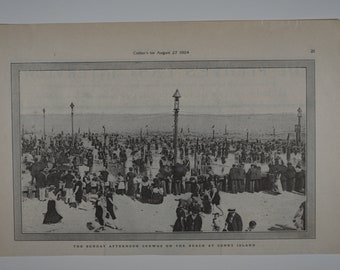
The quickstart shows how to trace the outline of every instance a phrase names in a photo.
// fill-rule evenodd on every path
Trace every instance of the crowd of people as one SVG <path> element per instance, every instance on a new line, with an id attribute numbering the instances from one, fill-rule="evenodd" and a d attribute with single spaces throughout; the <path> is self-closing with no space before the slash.
<path id="1" fill-rule="evenodd" d="M 217 225 L 218 217 L 223 215 L 223 211 L 220 207 L 220 191 L 233 193 L 269 191 L 279 195 L 284 191 L 305 193 L 304 145 L 280 139 L 262 141 L 258 140 L 252 141 L 240 139 L 229 140 L 221 137 L 215 138 L 199 136 L 181 136 L 178 141 L 178 157 L 174 157 L 172 135 L 162 135 L 138 136 L 109 133 L 100 134 L 91 132 L 77 133 L 73 137 L 62 132 L 39 138 L 35 135 L 23 135 L 22 142 L 23 163 L 32 176 L 26 190 L 28 197 L 36 196 L 40 201 L 48 201 L 45 225 L 63 219 L 55 210 L 55 200 L 61 200 L 72 207 L 80 207 L 83 201 L 92 201 L 96 219 L 103 229 L 105 225 L 105 220 L 110 219 L 113 227 L 117 228 L 114 222 L 116 218 L 114 210 L 113 194 L 128 196 L 143 203 L 160 204 L 168 194 L 178 195 L 191 192 L 190 208 L 177 207 L 177 218 L 173 231 L 200 231 L 202 224 L 200 213 L 213 214 L 215 219 L 215 231 L 217 227 L 230 231 L 242 231 L 242 225 L 228 225 L 240 219 L 235 211 L 229 211 L 226 226 Z M 231 154 L 234 158 L 234 163 L 225 173 L 226 163 Z M 269 169 L 263 172 L 263 165 L 267 165 Z M 290 162 L 292 154 L 296 160 Z"/>

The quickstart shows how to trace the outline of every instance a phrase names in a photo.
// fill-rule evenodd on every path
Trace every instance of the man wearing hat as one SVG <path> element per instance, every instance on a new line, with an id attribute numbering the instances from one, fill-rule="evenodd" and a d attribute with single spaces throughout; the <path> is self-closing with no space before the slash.
<path id="1" fill-rule="evenodd" d="M 236 211 L 237 210 L 233 208 L 229 208 L 231 209 L 228 209 L 228 214 L 225 223 L 225 227 L 223 231 L 229 231 L 227 232 L 236 231 L 242 231 L 243 229 L 243 225 L 241 217 Z"/>

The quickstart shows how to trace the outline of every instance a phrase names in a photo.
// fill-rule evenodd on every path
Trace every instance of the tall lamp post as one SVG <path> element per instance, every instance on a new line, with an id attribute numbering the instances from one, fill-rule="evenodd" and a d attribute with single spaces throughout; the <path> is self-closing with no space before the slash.
<path id="1" fill-rule="evenodd" d="M 296 137 L 296 143 L 299 145 L 301 142 L 301 125 L 302 111 L 300 107 L 299 107 L 297 111 L 298 123 L 295 127 Z"/>
<path id="2" fill-rule="evenodd" d="M 45 111 L 46 113 L 45 108 L 43 108 L 42 112 L 43 110 L 43 137 L 45 141 L 46 139 L 45 124 Z"/>
<path id="3" fill-rule="evenodd" d="M 72 142 L 72 147 L 74 144 L 74 125 L 73 123 L 74 109 L 75 106 L 72 101 L 70 105 L 71 111 L 71 126 Z"/>
<path id="4" fill-rule="evenodd" d="M 104 149 L 106 148 L 106 129 L 104 125 L 103 126 L 103 137 L 104 137 L 103 141 Z"/>
<path id="5" fill-rule="evenodd" d="M 173 93 L 174 103 L 174 136 L 173 140 L 174 154 L 174 164 L 178 163 L 177 162 L 177 150 L 178 132 L 178 122 L 179 104 L 179 99 L 181 96 L 177 88 L 174 94 Z"/>

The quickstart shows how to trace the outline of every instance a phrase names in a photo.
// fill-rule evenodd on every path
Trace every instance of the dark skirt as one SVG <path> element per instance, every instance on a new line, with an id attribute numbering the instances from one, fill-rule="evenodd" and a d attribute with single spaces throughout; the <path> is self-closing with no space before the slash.
<path id="1" fill-rule="evenodd" d="M 216 193 L 212 200 L 212 204 L 218 206 L 220 205 L 220 195 L 217 193 Z"/>
<path id="2" fill-rule="evenodd" d="M 56 202 L 53 200 L 49 200 L 47 204 L 47 211 L 44 218 L 43 223 L 44 224 L 54 224 L 60 222 L 63 217 L 56 211 Z"/>
<path id="3" fill-rule="evenodd" d="M 95 216 L 96 217 L 98 221 L 101 226 L 104 226 L 103 212 L 103 208 L 102 207 L 97 205 L 96 207 Z"/>
<path id="4" fill-rule="evenodd" d="M 141 198 L 144 202 L 145 201 L 151 198 L 151 191 L 149 187 L 147 186 L 142 186 L 141 193 Z"/>
<path id="5" fill-rule="evenodd" d="M 82 191 L 78 191 L 75 195 L 75 199 L 78 204 L 80 204 L 82 200 L 83 196 L 83 192 Z"/>
<path id="6" fill-rule="evenodd" d="M 89 182 L 87 185 L 86 183 L 85 189 L 87 194 L 89 194 L 91 191 L 91 185 Z"/>
<path id="7" fill-rule="evenodd" d="M 135 187 L 133 183 L 134 182 L 128 182 L 128 188 L 127 195 L 130 196 L 134 196 L 135 192 L 135 188 L 134 190 Z"/>
<path id="8" fill-rule="evenodd" d="M 184 221 L 182 222 L 181 218 L 177 218 L 173 227 L 173 232 L 185 231 L 185 226 Z"/>
<path id="9" fill-rule="evenodd" d="M 206 214 L 210 214 L 212 210 L 212 207 L 210 202 L 207 196 L 203 196 L 202 202 L 203 208 L 203 212 Z"/>
<path id="10" fill-rule="evenodd" d="M 110 215 L 113 220 L 117 219 L 116 218 L 113 208 L 113 206 L 108 205 L 107 208 L 108 214 L 109 212 L 109 217 Z M 109 218 L 108 216 L 107 218 Z"/>

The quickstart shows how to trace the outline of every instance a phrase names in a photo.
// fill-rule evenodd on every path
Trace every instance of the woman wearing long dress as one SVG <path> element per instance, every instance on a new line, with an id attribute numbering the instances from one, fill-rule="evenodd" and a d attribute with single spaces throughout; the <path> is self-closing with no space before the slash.
<path id="1" fill-rule="evenodd" d="M 173 227 L 173 232 L 176 232 L 185 231 L 186 225 L 186 218 L 185 211 L 181 208 L 177 208 L 176 211 L 177 218 Z"/>
<path id="2" fill-rule="evenodd" d="M 80 177 L 75 184 L 74 188 L 74 192 L 75 200 L 78 206 L 80 205 L 78 204 L 81 204 L 83 196 L 83 183 L 80 179 Z"/>
<path id="3" fill-rule="evenodd" d="M 54 189 L 52 189 L 49 193 L 49 199 L 47 205 L 47 211 L 44 217 L 43 224 L 54 224 L 60 222 L 63 217 L 57 212 L 56 207 L 56 198 L 54 192 L 53 194 Z"/>
<path id="4" fill-rule="evenodd" d="M 106 206 L 105 199 L 102 194 L 98 194 L 98 198 L 95 204 L 95 216 L 100 226 L 96 231 L 103 230 L 104 230 L 105 221 L 104 210 Z"/>
<path id="5" fill-rule="evenodd" d="M 147 176 L 145 176 L 142 178 L 141 187 L 141 192 L 140 190 L 141 197 L 141 201 L 143 202 L 147 202 L 151 197 L 151 185 L 149 180 Z"/>
<path id="6" fill-rule="evenodd" d="M 210 194 L 208 188 L 207 191 L 206 189 L 202 198 L 203 212 L 206 214 L 211 214 L 212 210 L 212 207 Z"/>
<path id="7" fill-rule="evenodd" d="M 114 209 L 117 210 L 117 206 L 113 203 L 113 195 L 111 191 L 108 191 L 106 194 L 105 199 L 106 197 L 106 206 L 107 212 L 106 217 L 108 220 L 111 216 L 113 228 L 118 229 L 117 225 L 115 224 L 116 216 L 114 212 Z"/>
<path id="8" fill-rule="evenodd" d="M 223 215 L 223 211 L 220 207 L 220 197 L 218 189 L 214 186 L 213 187 L 210 192 L 211 201 L 212 207 L 212 212 L 215 213 L 217 207 L 217 209 L 221 212 L 218 214 Z"/>
<path id="9" fill-rule="evenodd" d="M 124 195 L 125 193 L 126 186 L 125 184 L 125 180 L 121 173 L 118 173 L 118 181 L 117 194 Z"/>

